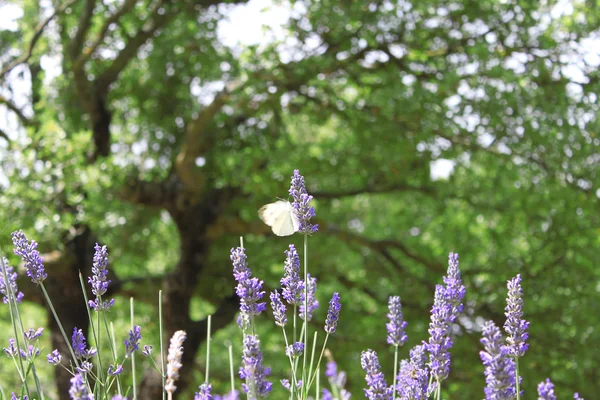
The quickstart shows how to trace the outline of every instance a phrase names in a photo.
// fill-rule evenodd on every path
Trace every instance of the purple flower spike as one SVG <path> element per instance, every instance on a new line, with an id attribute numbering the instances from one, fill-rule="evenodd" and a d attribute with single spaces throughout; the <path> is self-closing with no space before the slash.
<path id="1" fill-rule="evenodd" d="M 97 296 L 95 300 L 89 300 L 89 306 L 96 311 L 108 311 L 113 306 L 115 301 L 114 299 L 102 301 L 101 296 L 105 294 L 111 281 L 107 279 L 108 271 L 107 272 L 108 256 L 106 245 L 101 247 L 96 242 L 92 271 L 94 276 L 87 278 L 92 288 L 92 293 Z"/>
<path id="2" fill-rule="evenodd" d="M 281 300 L 281 296 L 277 291 L 273 291 L 270 295 L 272 309 L 276 325 L 283 327 L 286 325 L 287 321 L 286 310 L 285 306 Z"/>
<path id="3" fill-rule="evenodd" d="M 41 284 L 47 277 L 43 263 L 43 261 L 38 251 L 36 250 L 38 245 L 36 241 L 32 240 L 31 243 L 28 242 L 23 232 L 21 230 L 11 233 L 14 248 L 14 253 L 22 258 L 25 264 L 25 267 L 28 275 L 34 283 Z"/>
<path id="4" fill-rule="evenodd" d="M 283 298 L 291 305 L 300 305 L 303 301 L 303 296 L 304 284 L 300 277 L 300 260 L 297 252 L 293 244 L 289 244 L 289 251 L 285 251 L 286 259 L 284 266 L 284 276 L 281 280 L 281 284 L 283 289 Z"/>
<path id="5" fill-rule="evenodd" d="M 62 358 L 62 355 L 57 351 L 59 350 L 55 349 L 49 354 L 47 356 L 48 363 L 52 365 L 57 365 L 61 362 Z"/>
<path id="6" fill-rule="evenodd" d="M 88 392 L 86 384 L 84 379 L 84 375 L 82 373 L 78 373 L 70 380 L 71 386 L 69 392 L 72 400 L 94 400 L 94 396 Z"/>
<path id="7" fill-rule="evenodd" d="M 372 350 L 368 350 L 361 353 L 361 367 L 367 374 L 365 377 L 369 389 L 364 389 L 366 397 L 370 400 L 389 400 L 391 396 L 392 392 L 391 388 L 387 386 L 385 379 L 380 366 L 376 352 Z"/>
<path id="8" fill-rule="evenodd" d="M 539 397 L 538 400 L 556 400 L 556 397 L 554 393 L 554 384 L 549 380 L 551 379 L 546 379 L 546 381 L 539 384 L 537 388 Z"/>
<path id="9" fill-rule="evenodd" d="M 109 376 L 115 376 L 120 374 L 123 370 L 123 366 L 124 365 L 120 364 L 115 367 L 114 365 L 110 365 L 107 372 Z"/>
<path id="10" fill-rule="evenodd" d="M 13 267 L 8 265 L 8 261 L 6 258 L 2 258 L 1 261 L 5 269 L 8 283 L 8 287 L 4 280 L 4 274 L 0 265 L 0 294 L 4 295 L 3 300 L 4 303 L 8 305 L 10 297 L 9 295 L 12 291 L 13 296 L 16 295 L 15 301 L 20 304 L 24 296 L 22 292 L 18 291 L 17 282 L 16 284 L 17 275 Z"/>
<path id="11" fill-rule="evenodd" d="M 516 277 L 508 281 L 508 292 L 507 305 L 505 309 L 505 314 L 507 318 L 504 328 L 508 336 L 507 341 L 509 348 L 509 354 L 513 357 L 522 357 L 528 349 L 528 345 L 526 342 L 528 338 L 527 330 L 530 323 L 523 319 L 523 312 L 522 310 L 523 304 L 521 282 L 521 276 L 519 273 Z"/>
<path id="12" fill-rule="evenodd" d="M 17 396 L 13 391 L 11 394 L 11 399 L 9 400 L 27 400 L 29 399 L 27 395 L 23 395 L 23 397 L 22 398 Z"/>
<path id="13" fill-rule="evenodd" d="M 329 307 L 324 330 L 329 334 L 335 333 L 337 327 L 337 323 L 341 307 L 339 293 L 335 292 L 330 300 Z"/>
<path id="14" fill-rule="evenodd" d="M 406 342 L 407 338 L 405 331 L 407 326 L 407 322 L 403 320 L 401 301 L 399 296 L 390 296 L 388 304 L 389 311 L 387 315 L 389 321 L 386 326 L 388 334 L 387 339 L 387 343 L 394 346 L 402 346 Z"/>
<path id="15" fill-rule="evenodd" d="M 291 185 L 289 191 L 290 196 L 293 198 L 292 206 L 300 223 L 298 232 L 309 235 L 318 231 L 318 225 L 314 225 L 310 224 L 310 219 L 315 216 L 315 209 L 309 204 L 314 197 L 307 193 L 303 176 L 299 174 L 299 170 L 295 170 L 291 180 Z"/>
<path id="16" fill-rule="evenodd" d="M 286 355 L 289 357 L 293 358 L 298 357 L 303 353 L 304 347 L 304 343 L 302 342 L 295 342 L 295 343 L 286 347 Z"/>
<path id="17" fill-rule="evenodd" d="M 410 361 L 402 360 L 396 386 L 398 397 L 402 400 L 427 400 L 431 392 L 429 388 L 429 373 L 426 364 L 427 358 L 425 345 L 416 345 L 410 352 Z"/>
<path id="18" fill-rule="evenodd" d="M 125 340 L 124 345 L 125 343 L 126 351 L 125 357 L 128 358 L 133 354 L 133 352 L 137 351 L 139 347 L 139 343 L 142 337 L 141 332 L 141 326 L 135 326 L 129 333 L 129 338 Z"/>
<path id="19" fill-rule="evenodd" d="M 8 347 L 4 348 L 3 349 L 7 356 L 12 357 L 16 356 L 18 353 L 16 346 L 16 340 L 13 338 L 9 338 L 8 343 Z"/>
<path id="20" fill-rule="evenodd" d="M 579 393 L 575 392 L 577 393 L 574 393 L 574 399 L 583 400 L 585 399 L 581 397 L 580 397 Z"/>
<path id="21" fill-rule="evenodd" d="M 76 358 L 81 360 L 84 359 L 88 359 L 94 356 L 97 352 L 95 348 L 86 349 L 86 340 L 82 332 L 82 330 L 75 327 L 73 331 L 72 340 L 72 347 Z"/>
<path id="22" fill-rule="evenodd" d="M 306 286 L 308 290 L 307 302 L 308 306 L 308 320 L 309 322 L 312 318 L 314 311 L 318 308 L 319 304 L 318 300 L 316 298 L 316 294 L 317 282 L 316 278 L 309 276 L 311 275 L 307 273 L 308 283 Z M 304 298 L 305 294 L 303 292 L 302 297 L 302 302 L 299 308 L 299 314 L 301 319 L 305 319 L 305 313 L 304 308 L 305 310 Z"/>
<path id="23" fill-rule="evenodd" d="M 452 306 L 452 323 L 462 311 L 463 307 L 462 301 L 465 295 L 466 290 L 464 285 L 462 283 L 459 266 L 459 258 L 458 254 L 450 252 L 449 257 L 449 264 L 447 274 L 443 279 L 445 286 L 445 295 L 446 299 Z"/>
<path id="24" fill-rule="evenodd" d="M 486 388 L 484 389 L 487 400 L 508 400 L 516 398 L 515 379 L 515 361 L 508 355 L 508 347 L 503 344 L 504 340 L 499 328 L 495 325 L 493 321 L 487 321 L 483 327 L 483 337 L 481 340 L 484 346 L 485 350 L 480 352 L 480 356 L 485 368 Z"/>
<path id="25" fill-rule="evenodd" d="M 207 383 L 202 383 L 204 384 L 200 385 L 198 389 L 199 391 L 195 393 L 194 400 L 212 400 L 213 396 L 211 395 L 212 385 Z"/>
<path id="26" fill-rule="evenodd" d="M 240 309 L 242 316 L 242 322 L 244 322 L 241 326 L 246 326 L 246 323 L 250 317 L 257 315 L 266 310 L 266 303 L 260 301 L 264 295 L 265 291 L 262 291 L 263 281 L 256 278 L 251 278 L 252 274 L 247 265 L 246 257 L 244 248 L 231 249 L 231 258 L 233 265 L 233 274 L 238 283 L 236 287 L 236 293 L 240 299 Z"/>
<path id="27" fill-rule="evenodd" d="M 426 344 L 427 350 L 430 354 L 430 359 L 428 365 L 432 374 L 438 382 L 447 378 L 449 374 L 450 364 L 450 357 L 449 350 L 453 344 L 450 338 L 450 326 L 452 318 L 452 305 L 445 300 L 445 288 L 441 285 L 437 285 L 436 288 L 433 307 L 431 313 L 431 319 L 428 332 L 430 333 L 429 343 Z"/>
<path id="28" fill-rule="evenodd" d="M 35 340 L 39 338 L 42 335 L 44 328 L 39 328 L 36 330 L 30 328 L 28 331 L 24 331 L 24 336 L 26 340 L 30 342 Z"/>
<path id="29" fill-rule="evenodd" d="M 262 354 L 260 350 L 260 342 L 256 335 L 245 335 L 243 342 L 243 354 L 242 365 L 239 372 L 241 378 L 245 380 L 243 387 L 245 392 L 248 393 L 248 398 L 255 399 L 267 397 L 272 389 L 272 383 L 266 380 L 272 369 L 263 367 L 262 358 Z"/>

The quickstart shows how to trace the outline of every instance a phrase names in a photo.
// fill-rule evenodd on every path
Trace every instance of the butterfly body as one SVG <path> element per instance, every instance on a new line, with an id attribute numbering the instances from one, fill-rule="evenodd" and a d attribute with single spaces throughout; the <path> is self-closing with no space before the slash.
<path id="1" fill-rule="evenodd" d="M 264 223 L 272 228 L 273 233 L 278 236 L 288 236 L 298 231 L 300 223 L 290 201 L 280 200 L 273 203 L 268 204 L 260 208 L 258 212 L 261 219 Z"/>

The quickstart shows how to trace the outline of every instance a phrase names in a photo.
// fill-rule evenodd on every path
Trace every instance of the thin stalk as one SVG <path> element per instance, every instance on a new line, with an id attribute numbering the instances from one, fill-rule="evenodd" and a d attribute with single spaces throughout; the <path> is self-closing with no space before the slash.
<path id="1" fill-rule="evenodd" d="M 320 369 L 320 363 L 322 359 L 326 346 L 328 339 L 329 333 L 327 333 L 325 339 L 324 338 L 324 343 L 318 360 L 317 365 L 316 363 L 318 369 Z M 312 385 L 312 381 L 316 378 L 313 375 L 309 381 L 309 386 Z M 316 372 L 317 374 L 319 373 L 317 372 Z"/>
<path id="2" fill-rule="evenodd" d="M 165 378 L 166 380 L 165 373 L 164 351 L 163 342 L 163 329 L 162 306 L 162 290 L 159 290 L 159 327 L 161 359 L 161 364 L 162 370 L 161 368 L 162 384 L 162 394 L 163 400 L 165 399 Z"/>
<path id="3" fill-rule="evenodd" d="M 211 332 L 211 315 L 208 316 L 207 327 L 207 347 L 206 364 L 205 383 L 209 383 L 209 376 L 210 354 Z"/>
<path id="4" fill-rule="evenodd" d="M 137 394 L 136 375 L 135 352 L 132 352 L 131 355 L 132 377 L 132 382 L 133 400 L 137 400 Z M 130 313 L 131 329 L 133 330 L 135 325 L 134 324 L 134 298 L 130 296 Z M 119 388 L 119 392 L 120 394 L 120 390 Z"/>
<path id="5" fill-rule="evenodd" d="M 316 392 L 315 396 L 316 400 L 320 400 L 320 368 L 317 368 L 316 373 Z"/>
<path id="6" fill-rule="evenodd" d="M 83 276 L 79 270 L 79 277 L 80 283 L 86 306 L 86 311 L 88 315 L 88 318 L 90 322 L 90 327 L 92 331 L 92 335 L 98 348 L 98 354 L 97 352 L 98 360 L 99 365 L 97 369 L 98 373 L 98 378 L 96 381 L 97 385 L 99 380 L 101 385 L 103 384 L 102 376 L 103 372 L 103 368 L 100 356 L 99 343 L 99 339 L 97 335 L 94 327 L 93 320 L 91 314 L 89 305 L 89 301 L 85 287 Z M 98 327 L 100 326 L 99 321 L 99 315 L 98 318 Z M 101 297 L 98 300 L 99 304 L 101 301 Z M 88 382 L 86 379 L 86 383 Z"/>
<path id="7" fill-rule="evenodd" d="M 304 317 L 303 330 L 305 334 L 304 339 L 303 370 L 303 382 L 306 382 L 306 372 L 308 341 L 308 281 L 307 244 L 307 240 L 308 236 L 306 233 L 304 236 L 304 288 L 305 295 L 304 298 Z M 308 393 L 305 385 L 303 385 L 303 391 L 302 389 L 304 399 L 307 397 Z"/>
<path id="8" fill-rule="evenodd" d="M 396 385 L 397 379 L 398 359 L 398 345 L 395 345 L 394 358 L 394 363 L 393 382 L 393 392 L 392 399 L 396 399 Z"/>
<path id="9" fill-rule="evenodd" d="M 311 385 L 311 380 L 313 368 L 315 352 L 316 348 L 317 338 L 318 331 L 315 331 L 313 339 L 311 354 L 311 358 L 309 368 L 308 379 L 307 381 L 303 381 L 303 385 L 307 385 L 306 392 L 307 396 Z"/>
<path id="10" fill-rule="evenodd" d="M 516 390 L 517 400 L 520 400 L 520 393 L 519 374 L 519 370 L 518 357 L 515 357 L 515 367 L 516 385 Z"/>
<path id="11" fill-rule="evenodd" d="M 230 371 L 231 387 L 232 395 L 235 391 L 235 385 L 234 374 L 233 355 L 231 342 L 228 346 L 229 359 L 230 367 Z"/>
<path id="12" fill-rule="evenodd" d="M 296 372 L 293 360 L 290 354 L 288 357 L 290 362 L 292 375 L 292 382 L 290 388 L 290 393 L 292 399 L 293 397 L 294 389 L 297 388 L 297 381 Z M 286 332 L 284 327 L 282 327 L 283 334 L 286 346 L 286 350 L 289 346 L 289 342 L 288 341 Z"/>
<path id="13" fill-rule="evenodd" d="M 110 332 L 106 333 L 109 335 L 111 346 L 111 348 L 113 352 L 114 363 L 115 367 L 117 366 L 116 341 L 115 339 L 114 326 L 113 322 L 111 320 L 110 325 Z M 116 375 L 118 395 L 122 395 L 122 389 L 120 381 L 120 375 Z M 105 324 L 107 324 L 107 320 L 105 317 Z"/>
<path id="14" fill-rule="evenodd" d="M 74 353 L 71 342 L 69 340 L 66 334 L 54 307 L 52 302 L 44 285 L 43 282 L 40 285 L 41 288 L 47 303 L 50 309 L 68 348 L 71 354 L 72 359 L 77 367 L 80 366 L 78 361 Z M 87 306 L 87 301 L 86 304 Z"/>

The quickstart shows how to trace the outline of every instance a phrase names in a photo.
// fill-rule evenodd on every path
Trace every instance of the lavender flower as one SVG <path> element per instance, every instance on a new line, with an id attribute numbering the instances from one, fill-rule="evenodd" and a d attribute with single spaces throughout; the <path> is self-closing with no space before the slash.
<path id="1" fill-rule="evenodd" d="M 424 400 L 428 398 L 433 388 L 428 388 L 429 384 L 429 372 L 425 365 L 427 360 L 426 349 L 426 345 L 416 345 L 410 352 L 410 361 L 402 360 L 396 384 L 397 395 L 400 400 Z"/>
<path id="2" fill-rule="evenodd" d="M 151 345 L 144 345 L 143 347 L 142 354 L 147 357 L 149 357 L 152 353 L 153 346 Z"/>
<path id="3" fill-rule="evenodd" d="M 266 310 L 266 302 L 260 302 L 265 293 L 262 289 L 263 281 L 251 277 L 251 272 L 247 265 L 245 251 L 243 248 L 231 249 L 231 259 L 234 267 L 233 274 L 238 283 L 236 287 L 236 293 L 240 299 L 240 310 L 243 315 L 250 317 L 257 315 Z"/>
<path id="4" fill-rule="evenodd" d="M 57 365 L 61 362 L 62 358 L 62 355 L 57 351 L 59 350 L 55 349 L 49 354 L 47 356 L 48 363 L 52 365 Z"/>
<path id="5" fill-rule="evenodd" d="M 127 397 L 117 394 L 113 396 L 111 400 L 128 400 Z"/>
<path id="6" fill-rule="evenodd" d="M 44 328 L 39 328 L 35 330 L 31 328 L 29 330 L 25 331 L 24 332 L 24 336 L 26 340 L 30 342 L 33 341 L 37 339 L 42 335 Z"/>
<path id="7" fill-rule="evenodd" d="M 79 367 L 76 367 L 76 370 L 81 373 L 84 374 L 86 374 L 93 370 L 93 365 L 91 362 L 87 361 L 82 361 Z"/>
<path id="8" fill-rule="evenodd" d="M 10 357 L 14 357 L 19 353 L 15 345 L 16 344 L 16 340 L 13 338 L 9 338 L 8 343 L 8 347 L 3 348 L 4 352 Z"/>
<path id="9" fill-rule="evenodd" d="M 503 344 L 504 340 L 499 328 L 495 325 L 493 321 L 487 321 L 483 327 L 483 337 L 481 340 L 484 346 L 485 350 L 480 352 L 480 357 L 485 367 L 486 386 L 485 390 L 486 400 L 499 400 L 512 399 L 516 397 L 515 382 L 515 363 L 508 353 L 508 347 Z"/>
<path id="10" fill-rule="evenodd" d="M 37 250 L 38 243 L 32 239 L 31 243 L 28 242 L 23 232 L 20 230 L 11 234 L 14 247 L 14 253 L 23 259 L 28 275 L 34 283 L 41 284 L 47 277 L 43 263 L 43 261 Z"/>
<path id="11" fill-rule="evenodd" d="M 337 365 L 333 360 L 327 363 L 325 375 L 328 379 L 332 387 L 336 387 L 340 396 L 340 400 L 348 400 L 351 394 L 347 391 L 344 388 L 346 381 L 346 374 L 343 370 L 338 372 Z"/>
<path id="12" fill-rule="evenodd" d="M 339 315 L 341 308 L 339 293 L 335 292 L 334 293 L 331 300 L 330 299 L 329 307 L 324 330 L 329 334 L 335 333 L 337 327 L 337 323 Z"/>
<path id="13" fill-rule="evenodd" d="M 81 329 L 77 329 L 76 326 L 73 331 L 72 340 L 72 347 L 76 358 L 80 359 L 88 359 L 94 356 L 98 351 L 94 348 L 86 349 L 86 340 Z"/>
<path id="14" fill-rule="evenodd" d="M 330 391 L 328 389 L 324 388 L 322 390 L 322 395 L 321 399 L 324 400 L 334 400 L 334 398 Z"/>
<path id="15" fill-rule="evenodd" d="M 575 392 L 577 393 L 574 393 L 574 399 L 583 400 L 585 399 L 581 397 L 580 397 L 579 393 Z"/>
<path id="16" fill-rule="evenodd" d="M 303 353 L 304 349 L 304 343 L 302 342 L 296 342 L 286 347 L 286 355 L 293 358 L 298 357 Z"/>
<path id="17" fill-rule="evenodd" d="M 369 389 L 364 389 L 366 397 L 370 400 L 387 400 L 391 397 L 392 391 L 390 387 L 388 387 L 385 381 L 384 375 L 381 371 L 381 369 L 376 352 L 372 350 L 368 350 L 361 353 L 361 366 L 367 374 L 365 377 Z"/>
<path id="18" fill-rule="evenodd" d="M 507 340 L 509 347 L 509 354 L 513 357 L 522 357 L 528 349 L 528 345 L 526 342 L 528 338 L 527 330 L 530 323 L 523 319 L 523 312 L 522 310 L 523 304 L 521 282 L 521 276 L 519 273 L 516 277 L 508 281 L 508 292 L 507 305 L 505 309 L 505 315 L 507 319 L 503 327 L 508 335 Z"/>
<path id="19" fill-rule="evenodd" d="M 213 396 L 211 394 L 212 387 L 211 384 L 205 383 L 201 384 L 198 389 L 200 391 L 195 393 L 194 400 L 212 400 Z"/>
<path id="20" fill-rule="evenodd" d="M 287 379 L 281 379 L 281 381 L 280 381 L 282 385 L 286 390 L 290 391 L 291 387 L 291 384 L 289 380 Z M 297 389 L 300 389 L 302 386 L 302 380 L 298 380 L 296 385 Z"/>
<path id="21" fill-rule="evenodd" d="M 313 278 L 307 273 L 308 283 L 306 287 L 308 290 L 307 302 L 308 306 L 308 320 L 309 322 L 312 318 L 314 311 L 318 308 L 319 304 L 318 300 L 316 298 L 316 292 L 317 282 L 316 278 Z M 304 310 L 305 308 L 304 299 L 305 295 L 303 292 L 302 296 L 303 300 L 299 308 L 299 314 L 301 319 L 305 319 L 305 314 Z M 306 292 L 306 289 L 303 291 Z"/>
<path id="22" fill-rule="evenodd" d="M 108 252 L 105 246 L 100 247 L 96 242 L 92 271 L 94 276 L 87 278 L 92 288 L 92 293 L 97 296 L 95 300 L 89 300 L 89 306 L 96 311 L 108 311 L 113 306 L 115 301 L 114 299 L 102 301 L 101 296 L 105 294 L 111 281 L 107 279 Z"/>
<path id="23" fill-rule="evenodd" d="M 461 280 L 458 257 L 459 258 L 458 254 L 450 252 L 449 257 L 449 265 L 447 271 L 447 276 L 444 276 L 443 280 L 445 285 L 445 297 L 452 307 L 451 316 L 452 314 L 451 322 L 453 322 L 462 311 L 463 307 L 462 301 L 465 295 L 466 290 Z"/>
<path id="24" fill-rule="evenodd" d="M 386 325 L 388 334 L 387 339 L 387 343 L 394 346 L 402 346 L 406 342 L 407 338 L 405 331 L 407 324 L 407 322 L 403 320 L 401 301 L 399 296 L 390 296 L 388 304 L 389 311 L 387 315 L 389 321 Z"/>
<path id="25" fill-rule="evenodd" d="M 538 400 L 556 400 L 556 397 L 554 393 L 554 384 L 549 380 L 551 379 L 546 379 L 546 381 L 539 384 L 537 388 L 539 397 L 538 396 Z"/>
<path id="26" fill-rule="evenodd" d="M 70 379 L 71 386 L 69 392 L 72 400 L 94 400 L 94 395 L 89 393 L 86 385 L 84 376 L 82 373 L 78 373 Z"/>
<path id="27" fill-rule="evenodd" d="M 107 372 L 109 376 L 115 376 L 121 374 L 121 373 L 123 370 L 123 365 L 121 364 L 119 364 L 115 367 L 114 365 L 110 365 Z"/>
<path id="28" fill-rule="evenodd" d="M 129 331 L 129 338 L 124 341 L 125 346 L 126 350 L 125 358 L 129 358 L 133 353 L 139 349 L 139 342 L 142 338 L 141 331 L 141 326 L 134 326 L 134 328 Z"/>
<path id="29" fill-rule="evenodd" d="M 281 326 L 281 327 L 285 326 L 287 322 L 286 309 L 285 305 L 282 303 L 280 294 L 276 291 L 273 291 L 270 295 L 272 309 L 276 325 Z"/>
<path id="30" fill-rule="evenodd" d="M 16 284 L 17 275 L 13 267 L 8 265 L 8 260 L 3 257 L 0 261 L 2 261 L 2 266 L 4 266 L 8 283 L 8 287 L 6 284 L 4 278 L 4 272 L 0 266 L 0 293 L 4 295 L 3 300 L 5 304 L 9 304 L 10 294 L 11 292 L 14 297 L 15 293 L 16 295 L 15 301 L 20 304 L 24 296 L 22 292 L 18 291 L 17 282 Z"/>
<path id="31" fill-rule="evenodd" d="M 445 299 L 445 288 L 441 285 L 437 285 L 434 298 L 434 304 L 431 313 L 431 318 L 428 331 L 430 335 L 429 341 L 426 345 L 427 350 L 430 354 L 430 359 L 428 365 L 432 374 L 438 382 L 447 378 L 449 374 L 450 362 L 450 357 L 449 350 L 453 344 L 450 338 L 450 326 L 452 318 L 452 305 Z"/>
<path id="32" fill-rule="evenodd" d="M 179 378 L 179 371 L 182 366 L 181 361 L 183 353 L 183 349 L 182 345 L 186 338 L 186 331 L 180 330 L 175 332 L 170 341 L 170 344 L 168 352 L 167 377 L 165 388 L 165 392 L 172 394 L 176 391 L 175 381 Z"/>
<path id="33" fill-rule="evenodd" d="M 11 394 L 11 400 L 28 400 L 28 396 L 24 394 L 22 398 L 18 397 L 17 396 L 13 391 Z"/>
<path id="34" fill-rule="evenodd" d="M 311 234 L 318 231 L 318 225 L 314 225 L 310 224 L 310 219 L 315 216 L 315 210 L 310 204 L 313 198 L 314 197 L 307 193 L 303 176 L 299 174 L 299 170 L 295 170 L 291 180 L 291 185 L 289 191 L 290 196 L 293 198 L 292 206 L 298 219 L 300 224 L 299 227 L 298 232 L 305 234 Z"/>
<path id="35" fill-rule="evenodd" d="M 223 395 L 221 400 L 238 400 L 239 398 L 239 393 L 237 390 L 233 390 L 233 391 L 226 393 L 228 394 Z"/>
<path id="36" fill-rule="evenodd" d="M 21 347 L 20 351 L 19 349 L 20 355 L 23 359 L 32 359 L 40 355 L 40 350 L 36 348 L 32 345 L 28 345 L 26 350 L 22 349 Z"/>
<path id="37" fill-rule="evenodd" d="M 284 264 L 284 275 L 281 280 L 281 284 L 283 289 L 283 298 L 291 305 L 298 305 L 302 304 L 303 300 L 302 294 L 304 289 L 304 284 L 300 277 L 300 260 L 297 252 L 293 244 L 289 244 L 289 251 L 285 251 L 286 256 L 286 260 Z"/>
<path id="38" fill-rule="evenodd" d="M 270 368 L 263 367 L 262 360 L 262 354 L 260 351 L 260 342 L 257 335 L 245 335 L 243 342 L 243 351 L 242 366 L 239 372 L 241 378 L 246 380 L 243 386 L 245 392 L 248 393 L 248 397 L 252 399 L 262 398 L 266 398 L 272 389 L 272 384 L 265 379 L 270 373 Z"/>

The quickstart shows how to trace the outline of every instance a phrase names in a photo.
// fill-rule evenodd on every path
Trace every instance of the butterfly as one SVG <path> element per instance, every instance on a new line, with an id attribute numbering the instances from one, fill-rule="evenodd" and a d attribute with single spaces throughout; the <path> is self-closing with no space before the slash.
<path id="1" fill-rule="evenodd" d="M 298 231 L 300 223 L 291 203 L 285 200 L 281 200 L 268 204 L 260 208 L 258 212 L 259 216 L 264 223 L 272 228 L 273 233 L 278 236 L 288 236 Z"/>

